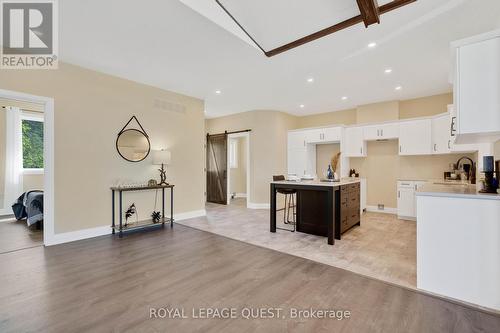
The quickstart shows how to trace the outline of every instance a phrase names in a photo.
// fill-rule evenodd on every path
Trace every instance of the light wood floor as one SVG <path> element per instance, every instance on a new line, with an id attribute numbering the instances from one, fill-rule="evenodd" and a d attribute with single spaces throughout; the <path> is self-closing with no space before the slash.
<path id="1" fill-rule="evenodd" d="M 411 288 L 416 288 L 416 222 L 400 220 L 394 215 L 377 213 L 366 213 L 361 216 L 361 227 L 355 227 L 342 235 L 342 240 L 335 240 L 335 246 L 328 245 L 326 238 L 302 233 L 278 230 L 275 234 L 269 232 L 269 210 L 257 210 L 247 209 L 245 205 L 245 199 L 235 199 L 230 206 L 211 204 L 207 204 L 207 216 L 178 222 L 185 225 L 249 243 L 287 253 L 326 264 L 342 268 L 361 274 Z M 283 215 L 277 215 L 278 226 L 289 228 L 291 227 L 282 223 Z"/>
<path id="2" fill-rule="evenodd" d="M 36 230 L 34 226 L 29 228 L 27 225 L 25 220 L 21 221 L 17 221 L 14 219 L 9 219 L 9 221 L 4 221 L 0 222 L 0 253 L 19 250 L 32 247 L 41 246 L 43 245 L 43 231 L 39 230 Z"/>
<path id="3" fill-rule="evenodd" d="M 130 235 L 122 239 L 108 236 L 45 248 L 39 247 L 0 254 L 0 332 L 236 332 L 485 332 L 500 332 L 500 317 L 369 278 L 341 269 L 175 224 L 174 230 L 166 229 Z M 280 307 L 286 310 L 293 308 L 338 309 L 351 311 L 351 318 L 340 321 L 333 319 L 273 319 L 261 320 L 231 319 L 149 319 L 149 307 L 183 307 L 189 314 L 192 308 L 209 307 Z"/>

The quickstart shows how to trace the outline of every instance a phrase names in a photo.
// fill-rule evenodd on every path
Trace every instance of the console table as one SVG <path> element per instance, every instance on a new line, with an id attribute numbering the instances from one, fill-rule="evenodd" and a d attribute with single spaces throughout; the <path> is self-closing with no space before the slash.
<path id="1" fill-rule="evenodd" d="M 112 235 L 119 231 L 119 238 L 123 237 L 123 233 L 128 231 L 144 229 L 151 227 L 155 227 L 161 225 L 163 229 L 166 223 L 170 222 L 170 226 L 173 227 L 173 191 L 174 185 L 169 184 L 170 185 L 128 187 L 111 187 L 112 195 Z M 156 223 L 151 219 L 135 222 L 133 224 L 123 225 L 123 211 L 122 202 L 123 192 L 151 190 L 158 190 L 162 189 L 162 217 L 160 221 Z M 170 216 L 169 218 L 165 216 L 165 190 L 170 188 Z M 118 192 L 119 204 L 119 224 L 115 225 L 115 205 L 116 197 L 115 192 Z"/>

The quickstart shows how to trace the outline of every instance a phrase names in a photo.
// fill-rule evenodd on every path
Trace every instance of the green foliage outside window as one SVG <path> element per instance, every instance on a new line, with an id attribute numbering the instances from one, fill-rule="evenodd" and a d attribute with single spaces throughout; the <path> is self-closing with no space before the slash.
<path id="1" fill-rule="evenodd" d="M 23 157 L 23 168 L 43 168 L 43 122 L 38 121 L 26 120 L 22 120 L 22 135 Z"/>

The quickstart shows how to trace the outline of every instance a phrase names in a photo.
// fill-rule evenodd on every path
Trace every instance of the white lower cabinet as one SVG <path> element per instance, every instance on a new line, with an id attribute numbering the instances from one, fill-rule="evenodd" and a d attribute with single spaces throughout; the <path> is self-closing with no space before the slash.
<path id="1" fill-rule="evenodd" d="M 416 220 L 416 191 L 426 182 L 422 181 L 398 181 L 397 186 L 397 210 L 398 218 L 406 220 Z"/>

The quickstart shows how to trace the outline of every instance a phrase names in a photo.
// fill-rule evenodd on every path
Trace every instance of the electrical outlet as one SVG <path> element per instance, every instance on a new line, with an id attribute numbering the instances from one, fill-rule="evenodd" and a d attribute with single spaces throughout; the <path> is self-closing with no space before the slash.
<path id="1" fill-rule="evenodd" d="M 378 210 L 384 210 L 385 209 L 385 205 L 383 204 L 378 204 Z"/>

